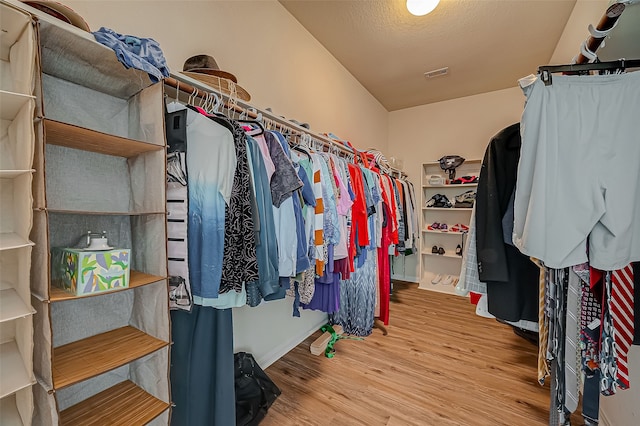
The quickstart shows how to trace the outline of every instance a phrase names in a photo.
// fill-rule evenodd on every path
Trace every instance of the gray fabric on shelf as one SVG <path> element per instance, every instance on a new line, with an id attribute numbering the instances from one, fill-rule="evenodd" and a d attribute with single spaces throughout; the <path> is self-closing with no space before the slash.
<path id="1" fill-rule="evenodd" d="M 133 203 L 131 194 L 129 168 L 125 158 L 100 154 L 47 144 L 46 149 L 46 188 L 48 208 L 53 209 L 89 211 L 127 212 L 131 210 Z"/>
<path id="2" fill-rule="evenodd" d="M 56 395 L 59 407 L 61 411 L 86 399 L 123 381 L 128 379 L 129 373 L 129 365 L 125 365 L 116 369 L 100 375 L 56 391 Z M 79 359 L 78 362 L 83 361 Z"/>
<path id="3" fill-rule="evenodd" d="M 94 297 L 87 297 L 80 300 L 74 300 L 52 303 L 51 308 L 53 343 L 54 348 L 65 344 L 128 325 L 132 310 L 134 295 L 133 291 L 121 291 Z"/>

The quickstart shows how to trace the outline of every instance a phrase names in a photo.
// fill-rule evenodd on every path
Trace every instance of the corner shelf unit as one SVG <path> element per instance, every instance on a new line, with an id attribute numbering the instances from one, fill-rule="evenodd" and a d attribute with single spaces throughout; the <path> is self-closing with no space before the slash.
<path id="1" fill-rule="evenodd" d="M 24 301 L 37 312 L 33 316 L 33 369 L 37 383 L 30 389 L 31 411 L 23 424 L 54 425 L 98 424 L 121 425 L 144 424 L 168 425 L 170 412 L 169 363 L 170 336 L 166 255 L 166 150 L 162 84 L 153 84 L 145 72 L 123 67 L 111 49 L 96 42 L 92 35 L 14 0 L 0 0 L 1 5 L 26 11 L 29 22 L 36 19 L 34 57 L 30 60 L 34 77 L 29 127 L 34 137 L 29 160 L 15 168 L 17 179 L 28 178 L 29 197 L 34 201 L 28 210 L 30 232 L 13 232 L 34 246 L 23 247 L 31 261 L 26 267 L 27 292 Z M 82 236 L 89 231 L 106 231 L 110 246 L 130 249 L 130 282 L 127 288 L 79 297 L 53 286 L 51 248 L 75 247 Z M 10 399 L 2 399 L 3 425 L 5 404 L 10 407 L 6 416 L 13 416 L 13 404 L 21 411 L 18 394 Z M 3 237 L 0 244 L 18 243 Z M 4 283 L 1 294 L 4 301 L 5 289 Z"/>
<path id="2" fill-rule="evenodd" d="M 434 223 L 446 223 L 449 228 L 456 224 L 469 225 L 473 208 L 449 208 L 427 207 L 426 203 L 436 194 L 444 194 L 453 204 L 455 196 L 470 190 L 476 191 L 477 183 L 432 185 L 428 183 L 430 175 L 438 175 L 446 178 L 447 174 L 440 167 L 439 162 L 435 161 L 422 164 L 421 243 L 420 267 L 421 272 L 419 288 L 451 294 L 456 294 L 454 286 L 440 283 L 433 284 L 432 280 L 439 274 L 444 276 L 451 275 L 459 278 L 462 265 L 462 256 L 455 255 L 457 244 L 463 248 L 466 243 L 466 233 L 434 230 L 429 230 L 428 226 Z M 479 176 L 482 160 L 472 159 L 466 161 L 456 169 L 456 176 L 459 177 L 468 175 Z M 432 253 L 432 246 L 442 247 L 446 253 L 442 255 Z"/>
<path id="3" fill-rule="evenodd" d="M 33 316 L 35 312 L 31 304 L 30 283 L 31 256 L 33 243 L 29 237 L 32 226 L 32 183 L 34 171 L 32 167 L 35 139 L 33 123 L 36 100 L 34 93 L 36 50 L 36 33 L 34 23 L 30 15 L 11 5 L 1 2 L 0 8 L 0 232 L 0 425 L 31 425 L 34 408 L 32 388 L 36 381 L 33 366 Z"/>

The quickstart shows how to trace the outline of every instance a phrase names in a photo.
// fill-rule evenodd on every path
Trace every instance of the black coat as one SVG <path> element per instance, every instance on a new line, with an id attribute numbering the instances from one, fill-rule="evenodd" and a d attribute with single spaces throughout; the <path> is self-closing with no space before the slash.
<path id="1" fill-rule="evenodd" d="M 513 201 L 521 143 L 520 124 L 516 123 L 502 130 L 492 138 L 486 150 L 479 178 L 476 200 L 476 222 L 478 269 L 480 280 L 487 283 L 488 308 L 490 313 L 500 319 L 511 321 L 527 320 L 538 321 L 539 269 L 527 256 L 522 254 L 511 244 L 505 243 L 505 234 L 503 230 L 503 219 L 508 210 L 513 209 Z M 506 240 L 510 241 L 510 235 L 506 235 Z"/>

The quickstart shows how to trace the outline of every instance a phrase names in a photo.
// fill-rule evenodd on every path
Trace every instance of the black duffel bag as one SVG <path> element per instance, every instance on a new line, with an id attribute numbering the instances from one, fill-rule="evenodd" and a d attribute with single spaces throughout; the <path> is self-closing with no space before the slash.
<path id="1" fill-rule="evenodd" d="M 235 383 L 236 403 L 236 426 L 251 426 L 258 425 L 265 416 L 269 408 L 281 393 L 280 389 L 270 379 L 257 363 L 251 354 L 244 352 L 234 354 Z"/>

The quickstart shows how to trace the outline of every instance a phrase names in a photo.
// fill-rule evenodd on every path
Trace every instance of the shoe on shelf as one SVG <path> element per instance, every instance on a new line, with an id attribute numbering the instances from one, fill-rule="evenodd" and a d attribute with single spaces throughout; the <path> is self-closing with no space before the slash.
<path id="1" fill-rule="evenodd" d="M 434 254 L 438 254 L 439 248 L 438 250 L 438 246 L 434 245 L 432 248 L 432 253 Z"/>
<path id="2" fill-rule="evenodd" d="M 454 278 L 452 275 L 447 275 L 442 282 L 443 285 L 451 285 Z"/>
<path id="3" fill-rule="evenodd" d="M 433 231 L 441 229 L 440 228 L 440 223 L 436 222 L 433 223 L 426 228 Z"/>
<path id="4" fill-rule="evenodd" d="M 431 280 L 432 284 L 437 284 L 441 281 L 443 277 L 442 274 L 438 274 Z"/>
<path id="5" fill-rule="evenodd" d="M 441 224 L 440 225 L 439 230 L 442 232 L 448 232 L 448 228 L 447 224 L 443 223 Z"/>
<path id="6" fill-rule="evenodd" d="M 455 224 L 449 229 L 453 232 L 458 232 L 462 233 L 467 232 L 469 231 L 469 227 L 463 224 Z"/>
<path id="7" fill-rule="evenodd" d="M 458 244 L 455 251 L 456 255 L 462 256 L 462 248 L 460 244 Z"/>
<path id="8" fill-rule="evenodd" d="M 452 281 L 451 285 L 454 287 L 456 287 L 459 281 L 459 277 L 454 277 L 454 279 Z"/>
<path id="9" fill-rule="evenodd" d="M 440 255 L 444 255 L 445 253 L 445 249 L 444 251 L 443 247 L 439 247 L 438 250 L 438 254 Z"/>

